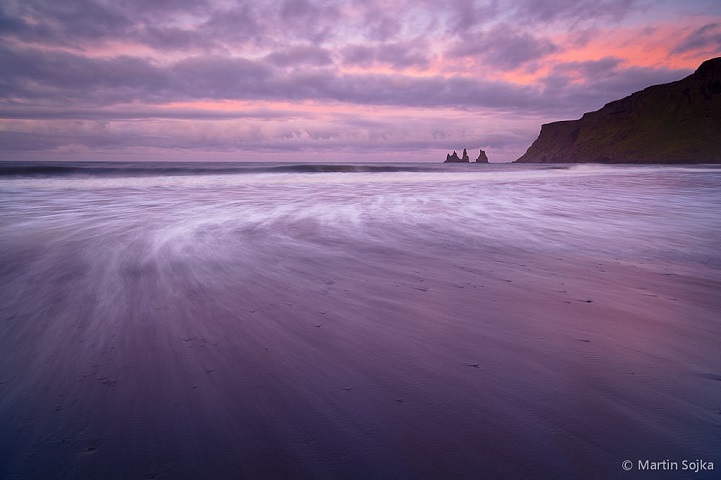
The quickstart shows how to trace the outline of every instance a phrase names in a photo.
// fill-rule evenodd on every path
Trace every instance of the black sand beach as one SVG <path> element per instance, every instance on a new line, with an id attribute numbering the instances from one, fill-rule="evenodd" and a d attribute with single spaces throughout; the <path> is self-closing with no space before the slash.
<path id="1" fill-rule="evenodd" d="M 721 257 L 717 249 L 721 169 L 591 167 L 559 169 L 516 167 L 438 172 L 303 173 L 183 176 L 14 176 L 0 179 L 0 478 L 130 479 L 270 478 L 716 478 L 721 465 Z M 638 472 L 639 461 L 713 461 L 716 471 Z M 633 461 L 632 472 L 623 471 L 623 460 Z"/>

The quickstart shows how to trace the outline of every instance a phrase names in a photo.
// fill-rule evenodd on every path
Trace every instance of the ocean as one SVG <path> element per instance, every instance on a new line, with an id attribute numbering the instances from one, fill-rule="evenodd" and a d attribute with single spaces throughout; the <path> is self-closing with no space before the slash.
<path id="1" fill-rule="evenodd" d="M 3 162 L 0 171 L 0 478 L 631 478 L 653 462 L 675 461 L 682 476 L 682 460 L 712 462 L 721 470 L 721 214 L 721 170 L 718 166 L 449 164 L 24 163 Z M 692 478 L 714 478 L 714 472 L 698 471 Z"/>

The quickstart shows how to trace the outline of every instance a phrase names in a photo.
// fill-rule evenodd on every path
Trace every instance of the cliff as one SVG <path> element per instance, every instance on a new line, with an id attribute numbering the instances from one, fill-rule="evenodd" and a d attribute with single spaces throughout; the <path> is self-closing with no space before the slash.
<path id="1" fill-rule="evenodd" d="M 721 57 L 706 61 L 691 75 L 679 81 L 649 87 L 622 99 L 609 103 L 597 111 L 584 114 L 579 120 L 557 122 L 543 125 L 539 136 L 517 162 L 526 163 L 721 163 Z"/>

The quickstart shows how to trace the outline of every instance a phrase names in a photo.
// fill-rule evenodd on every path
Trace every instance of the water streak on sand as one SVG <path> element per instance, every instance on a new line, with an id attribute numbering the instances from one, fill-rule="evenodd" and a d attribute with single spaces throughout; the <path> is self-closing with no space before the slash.
<path id="1" fill-rule="evenodd" d="M 711 167 L 348 165 L 323 166 L 242 164 L 0 165 L 0 419 L 0 478 L 59 476 L 63 478 L 240 478 L 418 478 L 467 477 L 482 471 L 492 476 L 614 477 L 626 458 L 704 458 L 721 464 L 720 417 L 721 333 L 721 258 L 716 241 L 721 235 L 721 170 Z"/>

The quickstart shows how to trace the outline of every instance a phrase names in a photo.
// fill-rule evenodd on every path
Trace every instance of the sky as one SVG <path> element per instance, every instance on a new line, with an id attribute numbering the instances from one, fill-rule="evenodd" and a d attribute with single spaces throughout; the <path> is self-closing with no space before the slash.
<path id="1" fill-rule="evenodd" d="M 703 60 L 721 55 L 721 3 L 716 0 L 655 1 L 635 0 L 394 0 L 285 0 L 281 1 L 179 0 L 0 0 L 0 161 L 31 160 L 224 161 L 441 162 L 449 151 L 467 148 L 473 160 L 483 148 L 492 162 L 509 162 L 521 156 L 537 136 L 543 123 L 575 118 L 650 85 L 678 80 L 692 73 Z"/>

